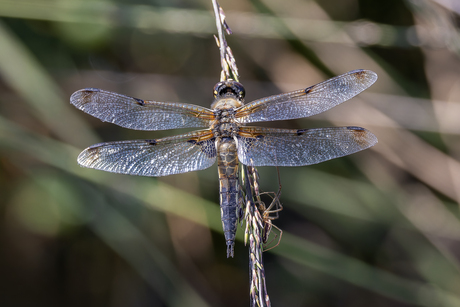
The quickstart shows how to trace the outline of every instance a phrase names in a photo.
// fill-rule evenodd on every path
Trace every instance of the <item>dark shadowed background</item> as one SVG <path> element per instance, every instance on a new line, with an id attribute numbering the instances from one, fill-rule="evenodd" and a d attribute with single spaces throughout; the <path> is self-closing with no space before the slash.
<path id="1" fill-rule="evenodd" d="M 84 87 L 96 87 L 144 99 L 183 102 L 210 106 L 213 87 L 220 75 L 219 53 L 212 35 L 216 33 L 211 1 L 113 0 L 97 1 L 55 0 L 1 0 L 0 11 L 0 306 L 115 306 L 249 306 L 248 251 L 242 243 L 241 228 L 233 259 L 227 259 L 220 219 L 216 166 L 204 171 L 159 178 L 133 177 L 80 168 L 75 159 L 81 150 L 100 141 L 155 138 L 185 131 L 136 132 L 97 120 L 71 106 L 68 99 L 73 92 Z M 268 290 L 273 306 L 460 306 L 460 227 L 459 216 L 460 182 L 460 67 L 459 2 L 452 0 L 316 0 L 220 0 L 234 34 L 227 38 L 233 51 L 247 95 L 247 101 L 308 86 L 357 68 L 371 69 L 380 76 L 376 84 L 356 98 L 313 118 L 263 124 L 271 127 L 302 128 L 349 125 L 366 127 L 379 137 L 379 143 L 370 150 L 310 167 L 280 168 L 284 209 L 276 223 L 285 232 L 280 246 L 264 254 Z M 275 168 L 259 168 L 262 190 L 277 191 L 278 183 Z"/>

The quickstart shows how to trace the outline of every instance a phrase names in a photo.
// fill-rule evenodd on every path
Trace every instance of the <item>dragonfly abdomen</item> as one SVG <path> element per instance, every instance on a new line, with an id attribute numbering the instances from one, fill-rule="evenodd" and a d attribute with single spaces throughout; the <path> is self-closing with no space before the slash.
<path id="1" fill-rule="evenodd" d="M 236 142 L 231 137 L 223 137 L 218 140 L 217 148 L 218 152 L 217 158 L 220 188 L 220 203 L 222 224 L 227 245 L 227 257 L 234 257 L 234 243 L 238 221 L 237 212 L 239 204 L 239 200 L 238 161 Z"/>

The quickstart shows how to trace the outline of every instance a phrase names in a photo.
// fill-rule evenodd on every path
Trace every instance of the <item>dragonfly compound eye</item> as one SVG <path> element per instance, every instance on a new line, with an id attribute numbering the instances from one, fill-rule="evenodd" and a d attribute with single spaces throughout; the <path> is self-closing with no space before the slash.
<path id="1" fill-rule="evenodd" d="M 226 96 L 236 96 L 239 100 L 243 99 L 245 95 L 245 91 L 243 85 L 240 83 L 232 80 L 228 80 L 228 81 L 219 82 L 214 86 L 213 93 L 215 99 L 220 98 Z"/>
<path id="2" fill-rule="evenodd" d="M 227 87 L 226 86 L 224 82 L 219 82 L 214 86 L 213 90 L 213 94 L 214 98 L 216 98 L 221 95 L 222 89 L 223 87 Z"/>
<path id="3" fill-rule="evenodd" d="M 242 100 L 245 96 L 245 90 L 242 84 L 234 81 L 232 85 L 233 92 L 237 95 L 240 100 Z"/>

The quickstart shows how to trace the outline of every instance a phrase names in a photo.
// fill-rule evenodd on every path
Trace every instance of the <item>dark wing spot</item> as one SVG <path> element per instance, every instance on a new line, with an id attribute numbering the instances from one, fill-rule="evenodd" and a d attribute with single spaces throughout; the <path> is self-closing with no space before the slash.
<path id="1" fill-rule="evenodd" d="M 307 130 L 308 129 L 300 129 L 298 130 L 297 131 L 297 135 L 299 136 L 304 134 Z"/>
<path id="2" fill-rule="evenodd" d="M 144 100 L 132 97 L 135 101 L 136 99 L 137 104 L 141 105 L 141 106 L 145 105 L 145 101 Z"/>
<path id="3" fill-rule="evenodd" d="M 352 130 L 359 130 L 363 131 L 367 130 L 361 127 L 351 126 L 350 126 L 348 127 L 347 128 L 347 129 Z"/>
<path id="4" fill-rule="evenodd" d="M 257 134 L 256 139 L 259 141 L 263 140 L 264 136 L 262 135 L 258 135 Z"/>
<path id="5" fill-rule="evenodd" d="M 150 145 L 156 145 L 157 143 L 158 142 L 154 139 L 150 139 L 152 140 L 145 140 L 145 142 L 146 142 Z"/>
<path id="6" fill-rule="evenodd" d="M 352 130 L 363 131 L 367 130 L 361 127 L 353 126 L 352 126 L 348 126 L 347 129 Z"/>
<path id="7" fill-rule="evenodd" d="M 193 139 L 186 141 L 190 143 L 191 143 L 195 145 L 197 144 L 197 141 Z"/>
<path id="8" fill-rule="evenodd" d="M 314 86 L 312 86 L 307 88 L 306 88 L 304 92 L 306 93 L 304 94 L 306 94 L 310 93 L 313 89 Z"/>

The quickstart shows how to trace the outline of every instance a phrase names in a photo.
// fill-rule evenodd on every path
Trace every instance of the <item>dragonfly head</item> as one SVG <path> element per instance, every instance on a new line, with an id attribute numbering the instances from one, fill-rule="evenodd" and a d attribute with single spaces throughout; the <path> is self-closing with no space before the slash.
<path id="1" fill-rule="evenodd" d="M 230 98 L 236 99 L 236 100 L 242 104 L 245 94 L 245 90 L 242 84 L 233 80 L 229 80 L 220 82 L 215 85 L 213 90 L 214 100 L 214 104 L 221 99 Z"/>

